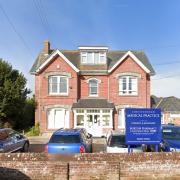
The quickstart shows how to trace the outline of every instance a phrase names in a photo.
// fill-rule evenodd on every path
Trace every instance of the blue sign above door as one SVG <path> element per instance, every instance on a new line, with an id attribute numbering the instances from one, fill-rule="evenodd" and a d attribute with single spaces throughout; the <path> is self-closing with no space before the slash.
<path id="1" fill-rule="evenodd" d="M 161 109 L 157 108 L 129 108 L 125 109 L 126 131 L 126 144 L 159 144 L 161 141 L 162 136 L 161 131 Z"/>

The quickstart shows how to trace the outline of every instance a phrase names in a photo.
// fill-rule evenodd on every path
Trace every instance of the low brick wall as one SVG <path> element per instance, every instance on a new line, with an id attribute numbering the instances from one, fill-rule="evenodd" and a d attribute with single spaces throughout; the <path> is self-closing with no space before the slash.
<path id="1" fill-rule="evenodd" d="M 80 180 L 99 179 L 104 180 L 109 179 L 113 180 L 140 179 L 180 179 L 180 153 L 151 153 L 117 154 L 106 154 L 102 153 L 84 154 L 59 155 L 55 154 L 33 153 L 15 153 L 11 154 L 0 154 L 0 179 L 24 179 L 53 180 L 55 179 L 60 180 L 64 180 L 68 179 L 73 180 Z"/>

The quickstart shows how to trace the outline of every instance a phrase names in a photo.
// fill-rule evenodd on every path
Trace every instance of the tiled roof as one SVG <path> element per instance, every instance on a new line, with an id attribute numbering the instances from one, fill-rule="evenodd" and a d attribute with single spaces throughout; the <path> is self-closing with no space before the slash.
<path id="1" fill-rule="evenodd" d="M 86 72 L 86 69 L 81 69 L 80 58 L 80 51 L 78 50 L 60 50 L 61 53 L 77 68 L 81 71 L 81 70 L 85 70 Z M 108 70 L 114 66 L 117 61 L 125 55 L 128 51 L 110 51 L 110 49 L 107 53 L 107 70 Z M 150 63 L 147 57 L 144 52 L 140 51 L 131 51 L 143 64 L 146 67 L 150 70 L 151 74 L 153 74 L 155 73 L 153 68 Z M 38 56 L 33 65 L 30 71 L 32 74 L 35 73 L 39 66 L 51 55 L 45 56 L 43 55 L 43 51 L 41 51 Z M 93 66 L 91 66 L 91 67 L 93 71 Z M 52 50 L 51 50 L 51 53 L 54 51 Z M 103 68 L 102 68 L 103 71 L 105 69 Z M 101 70 L 101 69 L 97 69 L 99 70 Z M 96 69 L 98 68 L 94 68 Z"/>
<path id="2" fill-rule="evenodd" d="M 167 111 L 169 112 L 174 111 L 172 112 L 180 111 L 180 99 L 177 98 L 173 96 L 169 97 L 166 97 L 161 99 L 160 102 L 159 101 L 156 107 L 159 108 L 161 108 L 162 111 Z"/>
<path id="3" fill-rule="evenodd" d="M 153 95 L 151 97 L 151 108 L 156 108 L 162 100 L 164 98 L 160 97 L 157 97 Z"/>
<path id="4" fill-rule="evenodd" d="M 78 102 L 73 104 L 72 108 L 109 108 L 114 109 L 114 104 L 109 102 L 105 99 L 80 99 Z"/>

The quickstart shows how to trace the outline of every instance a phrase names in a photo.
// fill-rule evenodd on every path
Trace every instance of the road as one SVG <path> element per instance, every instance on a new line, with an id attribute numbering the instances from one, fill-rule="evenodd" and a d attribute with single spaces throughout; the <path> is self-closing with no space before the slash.
<path id="1" fill-rule="evenodd" d="M 30 152 L 43 152 L 44 150 L 45 144 L 48 142 L 49 138 L 45 137 L 29 137 L 30 143 L 29 153 Z M 103 138 L 93 138 L 93 151 L 94 153 L 103 152 L 106 150 L 106 140 Z"/>

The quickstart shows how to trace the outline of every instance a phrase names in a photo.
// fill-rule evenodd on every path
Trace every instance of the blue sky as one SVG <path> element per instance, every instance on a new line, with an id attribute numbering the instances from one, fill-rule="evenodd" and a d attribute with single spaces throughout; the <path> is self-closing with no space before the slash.
<path id="1" fill-rule="evenodd" d="M 28 73 L 38 53 L 43 46 L 43 41 L 47 39 L 51 42 L 52 48 L 67 49 L 76 49 L 80 45 L 106 45 L 113 50 L 144 50 L 153 66 L 156 72 L 156 76 L 152 77 L 151 93 L 160 96 L 175 96 L 180 97 L 179 91 L 180 87 L 180 25 L 179 21 L 180 13 L 180 0 L 174 0 L 172 1 L 166 0 L 81 0 L 5 0 L 0 0 L 0 28 L 0 57 L 12 64 L 12 66 L 22 72 L 28 80 L 28 87 L 34 91 L 34 77 Z M 2 8 L 4 9 L 5 13 L 3 13 Z M 6 19 L 9 18 L 10 22 Z"/>

